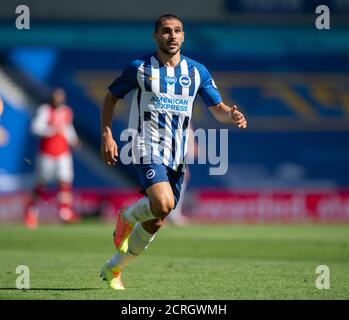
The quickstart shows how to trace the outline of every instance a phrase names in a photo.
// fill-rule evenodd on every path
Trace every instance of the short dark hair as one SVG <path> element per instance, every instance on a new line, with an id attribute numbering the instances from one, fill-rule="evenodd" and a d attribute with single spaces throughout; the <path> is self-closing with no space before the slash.
<path id="1" fill-rule="evenodd" d="M 155 21 L 155 24 L 154 29 L 156 33 L 162 22 L 162 20 L 169 19 L 175 19 L 181 22 L 181 23 L 183 27 L 183 21 L 177 16 L 173 14 L 165 14 L 161 16 Z"/>

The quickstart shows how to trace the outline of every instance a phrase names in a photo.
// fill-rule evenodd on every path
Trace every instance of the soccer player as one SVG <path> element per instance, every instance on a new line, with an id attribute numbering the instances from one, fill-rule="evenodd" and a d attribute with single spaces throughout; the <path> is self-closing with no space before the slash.
<path id="1" fill-rule="evenodd" d="M 73 113 L 70 107 L 65 104 L 66 96 L 63 89 L 58 88 L 53 91 L 50 103 L 44 104 L 39 107 L 31 125 L 32 132 L 40 138 L 39 149 L 39 153 L 37 161 L 37 181 L 24 216 L 25 224 L 28 228 L 35 229 L 38 224 L 38 202 L 43 194 L 46 185 L 50 182 L 54 182 L 58 183 L 59 189 L 57 196 L 59 211 L 59 217 L 65 222 L 74 222 L 79 220 L 79 216 L 72 210 L 72 192 L 73 170 L 73 163 L 70 146 L 77 147 L 79 143 L 79 140 L 73 125 Z"/>
<path id="2" fill-rule="evenodd" d="M 120 209 L 117 215 L 114 236 L 114 242 L 117 252 L 101 269 L 101 278 L 107 281 L 109 287 L 116 290 L 125 289 L 121 280 L 121 272 L 126 265 L 145 250 L 154 239 L 156 233 L 163 224 L 165 217 L 177 206 L 185 171 L 185 160 L 188 139 L 187 134 L 192 113 L 193 103 L 197 94 L 201 96 L 215 119 L 226 124 L 234 124 L 241 128 L 247 128 L 247 123 L 244 116 L 235 106 L 231 107 L 224 104 L 217 88 L 208 70 L 201 64 L 181 54 L 181 49 L 184 39 L 183 22 L 176 16 L 169 13 L 158 18 L 153 35 L 157 48 L 156 52 L 132 61 L 118 78 L 109 86 L 109 90 L 104 99 L 101 112 L 101 156 L 108 165 L 115 165 L 118 155 L 118 149 L 111 130 L 112 120 L 115 104 L 129 92 L 134 90 L 130 114 L 129 127 L 134 129 L 136 133 L 132 142 L 132 159 L 139 176 L 142 188 L 146 196 L 142 198 L 130 207 Z"/>

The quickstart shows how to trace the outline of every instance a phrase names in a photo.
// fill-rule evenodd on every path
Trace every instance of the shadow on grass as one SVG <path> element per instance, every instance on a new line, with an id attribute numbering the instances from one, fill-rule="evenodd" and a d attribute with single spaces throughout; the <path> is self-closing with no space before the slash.
<path id="1" fill-rule="evenodd" d="M 80 291 L 97 290 L 104 290 L 104 288 L 38 288 L 22 289 L 12 288 L 14 287 L 10 288 L 0 288 L 0 291 L 5 290 L 25 291 Z"/>

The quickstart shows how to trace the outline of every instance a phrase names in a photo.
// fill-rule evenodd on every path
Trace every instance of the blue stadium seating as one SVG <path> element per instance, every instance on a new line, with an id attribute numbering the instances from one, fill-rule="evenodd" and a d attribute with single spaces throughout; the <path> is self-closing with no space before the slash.
<path id="1" fill-rule="evenodd" d="M 342 53 L 339 39 L 326 39 L 327 43 L 336 43 L 338 50 L 327 50 L 324 45 L 315 55 L 316 50 L 310 51 L 311 44 L 304 44 L 304 53 L 298 45 L 297 50 L 290 49 L 281 40 L 281 36 L 274 32 L 270 34 L 277 44 L 267 51 L 259 44 L 247 44 L 241 37 L 239 44 L 245 45 L 245 53 L 233 48 L 234 43 L 228 48 L 223 46 L 213 55 L 212 48 L 204 51 L 200 50 L 194 45 L 184 48 L 184 54 L 204 63 L 212 73 L 227 102 L 238 104 L 245 113 L 249 122 L 249 128 L 245 133 L 233 128 L 229 133 L 229 171 L 225 177 L 208 175 L 208 166 L 191 164 L 191 186 L 218 186 L 222 188 L 245 188 L 276 187 L 285 188 L 294 186 L 307 187 L 341 187 L 349 185 L 349 170 L 345 169 L 349 161 L 349 124 L 348 117 L 349 63 L 346 55 Z M 100 141 L 99 122 L 99 107 L 109 84 L 130 60 L 144 54 L 144 50 L 137 50 L 132 44 L 131 49 L 52 49 L 47 52 L 48 57 L 43 67 L 47 72 L 35 72 L 36 79 L 52 86 L 63 86 L 67 91 L 68 101 L 74 110 L 76 124 L 79 134 L 98 150 Z M 215 122 L 199 98 L 195 107 L 193 120 L 195 128 L 228 128 Z M 114 132 L 116 137 L 127 126 L 129 97 L 119 108 L 120 114 L 114 121 Z M 21 59 L 20 51 L 28 48 L 9 51 L 8 59 L 24 70 L 33 72 Z M 223 42 L 222 35 L 214 38 L 215 28 L 203 28 L 203 34 L 207 38 Z M 128 165 L 126 169 L 132 179 L 137 179 L 133 171 Z M 241 34 L 253 34 L 257 29 L 250 29 Z M 78 185 L 83 185 L 85 181 L 78 181 Z"/>

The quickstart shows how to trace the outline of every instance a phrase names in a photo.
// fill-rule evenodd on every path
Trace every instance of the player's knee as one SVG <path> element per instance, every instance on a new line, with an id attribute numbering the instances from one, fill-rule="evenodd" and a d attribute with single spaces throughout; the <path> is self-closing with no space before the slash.
<path id="1" fill-rule="evenodd" d="M 143 222 L 142 225 L 144 229 L 148 232 L 152 234 L 156 233 L 164 224 L 164 219 L 158 218 L 160 219 L 155 219 Z"/>
<path id="2" fill-rule="evenodd" d="M 154 204 L 155 210 L 155 212 L 153 212 L 157 217 L 162 218 L 166 217 L 173 209 L 174 207 L 174 201 L 173 197 L 163 197 L 161 198 L 156 200 Z"/>
<path id="3" fill-rule="evenodd" d="M 159 218 L 159 219 L 152 220 L 152 224 L 155 229 L 157 230 L 161 228 L 164 224 L 164 219 Z"/>

